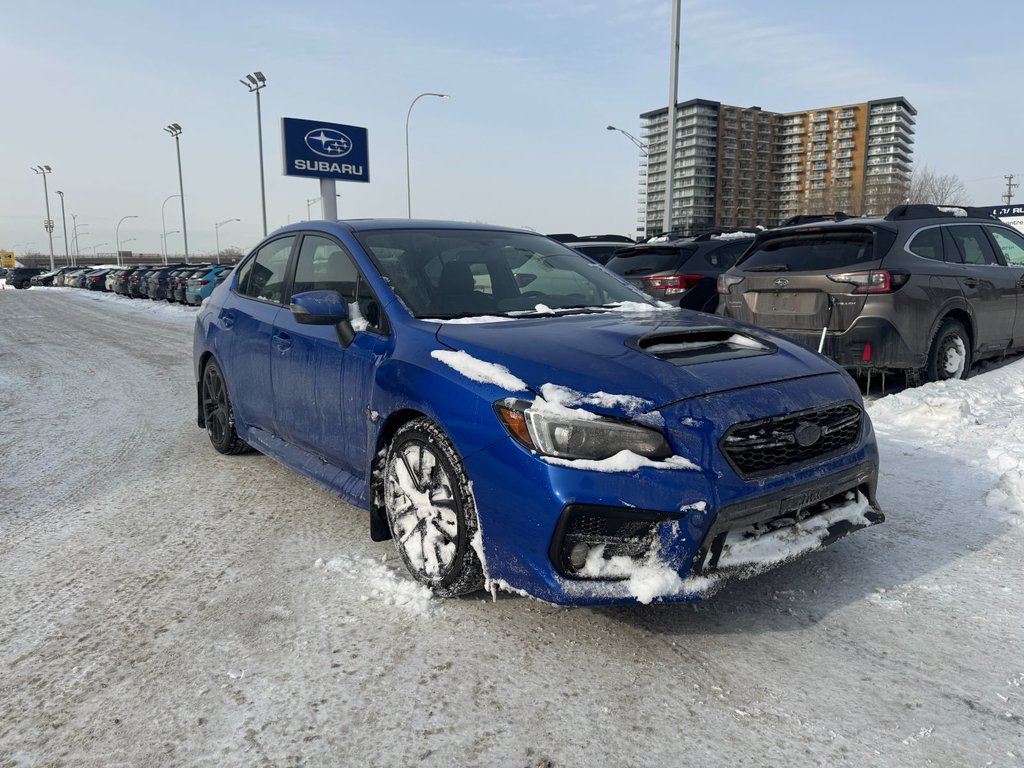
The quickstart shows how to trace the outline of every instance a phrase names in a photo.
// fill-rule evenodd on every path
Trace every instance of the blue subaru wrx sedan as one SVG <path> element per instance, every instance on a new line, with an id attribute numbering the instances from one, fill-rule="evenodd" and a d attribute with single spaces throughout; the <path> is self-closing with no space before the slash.
<path id="1" fill-rule="evenodd" d="M 752 326 L 660 304 L 577 252 L 533 232 L 451 222 L 369 220 L 301 223 L 279 230 L 262 242 L 206 300 L 196 319 L 194 350 L 198 419 L 217 451 L 231 455 L 255 448 L 369 512 L 369 534 L 376 542 L 392 538 L 411 576 L 443 596 L 500 588 L 570 605 L 691 600 L 709 594 L 728 577 L 759 573 L 884 519 L 876 503 L 877 453 L 873 430 L 854 381 L 835 364 L 802 346 Z"/>

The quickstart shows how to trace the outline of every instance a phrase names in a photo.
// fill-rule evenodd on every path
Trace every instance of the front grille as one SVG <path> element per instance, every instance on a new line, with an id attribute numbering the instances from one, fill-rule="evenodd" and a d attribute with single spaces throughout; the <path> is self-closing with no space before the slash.
<path id="1" fill-rule="evenodd" d="M 722 449 L 732 465 L 742 477 L 747 478 L 797 466 L 840 453 L 851 448 L 859 438 L 862 409 L 852 402 L 842 402 L 827 407 L 735 425 L 727 432 L 721 442 Z"/>

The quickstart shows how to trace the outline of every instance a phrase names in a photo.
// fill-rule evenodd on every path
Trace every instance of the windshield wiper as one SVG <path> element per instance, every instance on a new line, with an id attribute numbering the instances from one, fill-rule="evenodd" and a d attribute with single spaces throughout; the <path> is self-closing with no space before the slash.
<path id="1" fill-rule="evenodd" d="M 762 265 L 746 268 L 745 271 L 752 272 L 779 272 L 790 271 L 790 266 L 783 264 L 765 264 L 767 265 Z"/>

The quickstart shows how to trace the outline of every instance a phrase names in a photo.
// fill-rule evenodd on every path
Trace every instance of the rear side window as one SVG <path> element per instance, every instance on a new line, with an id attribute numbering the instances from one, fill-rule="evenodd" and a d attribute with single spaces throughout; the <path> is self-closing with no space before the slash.
<path id="1" fill-rule="evenodd" d="M 678 269 L 697 249 L 695 245 L 686 247 L 644 247 L 624 250 L 620 251 L 609 260 L 605 266 L 610 270 L 620 275 L 627 276 L 638 274 L 648 274 Z"/>
<path id="2" fill-rule="evenodd" d="M 240 294 L 249 297 L 279 303 L 283 300 L 284 284 L 288 261 L 295 239 L 294 235 L 275 240 L 263 246 L 249 262 L 240 277 L 237 289 Z"/>
<path id="3" fill-rule="evenodd" d="M 997 263 L 994 252 L 980 225 L 959 225 L 946 228 L 958 248 L 964 263 L 972 265 L 991 265 Z"/>
<path id="4" fill-rule="evenodd" d="M 915 234 L 908 246 L 908 250 L 923 258 L 938 261 L 944 261 L 945 257 L 941 227 L 930 227 Z"/>
<path id="5" fill-rule="evenodd" d="M 1007 265 L 1024 265 L 1024 237 L 1010 230 L 992 227 L 987 229 L 996 245 L 1004 257 Z"/>
<path id="6" fill-rule="evenodd" d="M 742 261 L 741 268 L 746 271 L 815 271 L 841 268 L 876 260 L 873 237 L 870 233 L 846 232 L 799 235 L 767 240 Z"/>
<path id="7" fill-rule="evenodd" d="M 740 241 L 731 243 L 714 250 L 705 255 L 705 260 L 712 266 L 726 270 L 736 265 L 739 259 L 754 240 L 742 240 Z"/>

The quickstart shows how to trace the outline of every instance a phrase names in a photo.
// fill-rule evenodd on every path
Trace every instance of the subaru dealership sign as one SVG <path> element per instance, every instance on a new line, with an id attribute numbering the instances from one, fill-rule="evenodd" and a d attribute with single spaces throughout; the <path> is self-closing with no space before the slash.
<path id="1" fill-rule="evenodd" d="M 366 128 L 293 118 L 282 118 L 282 137 L 285 175 L 300 176 L 346 181 L 369 182 L 368 149 L 368 136 Z"/>
<path id="2" fill-rule="evenodd" d="M 1020 203 L 1014 204 L 1011 203 L 998 206 L 991 206 L 982 208 L 997 218 L 1023 232 L 1024 232 L 1024 204 Z"/>

